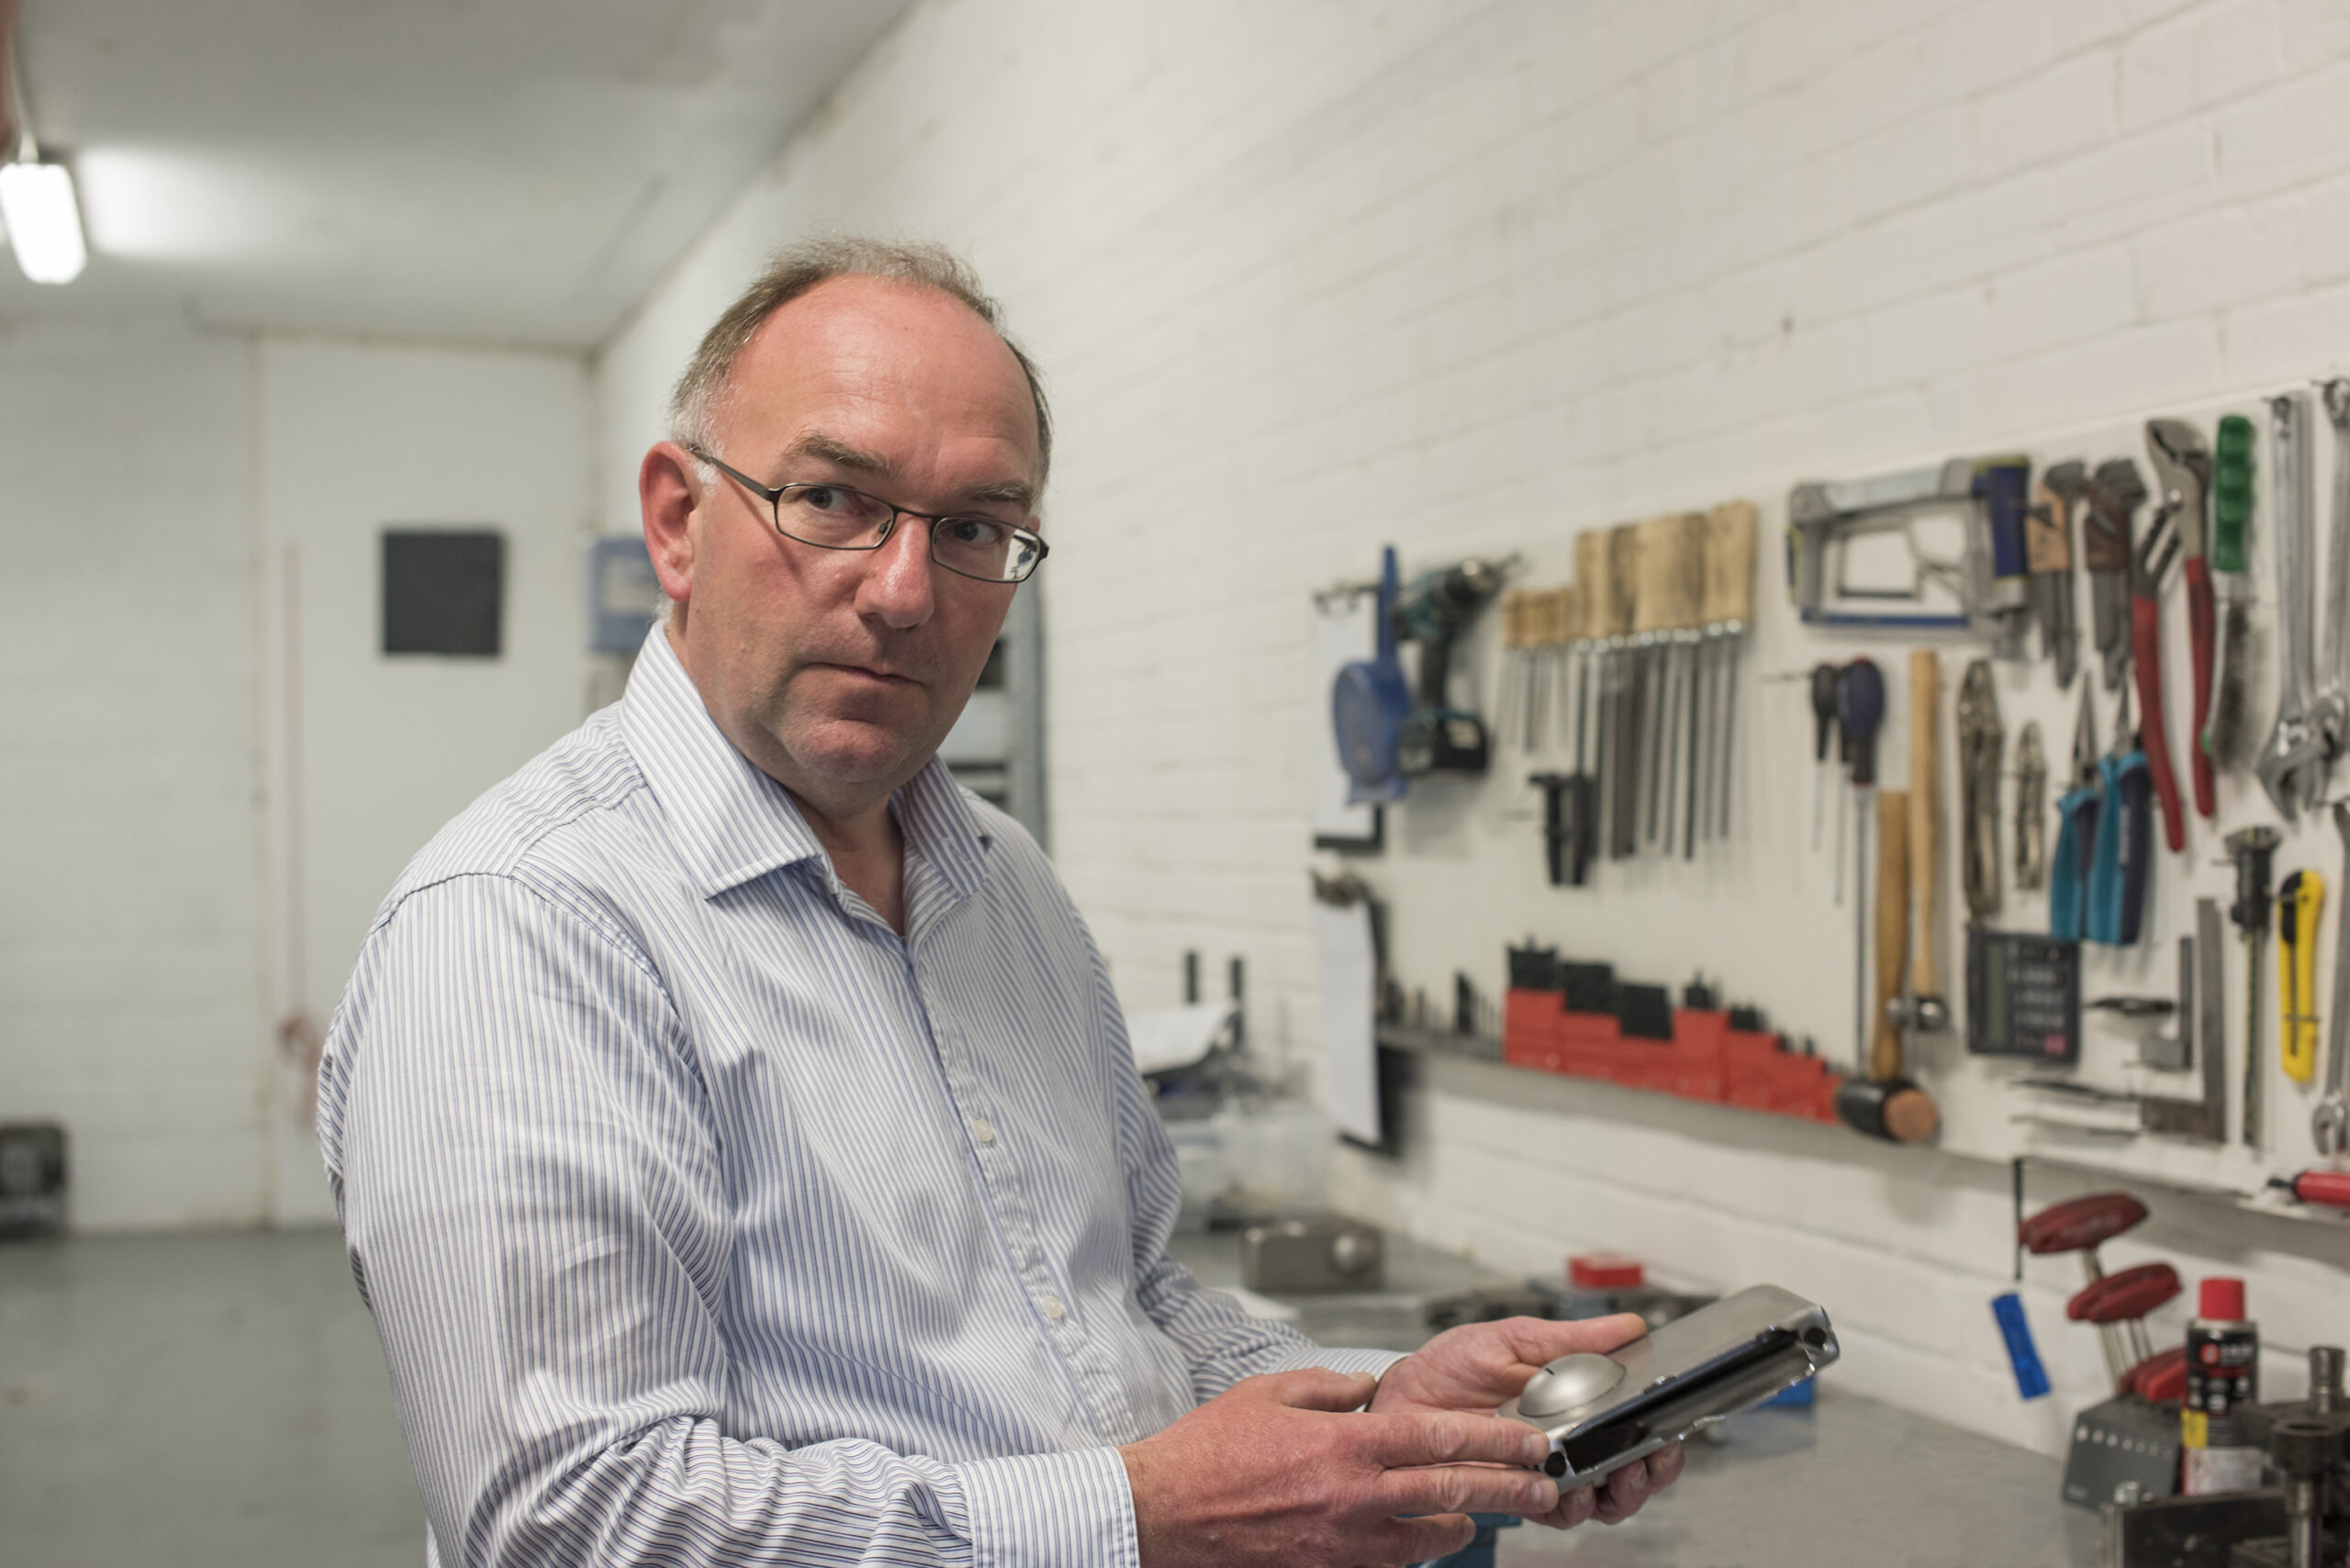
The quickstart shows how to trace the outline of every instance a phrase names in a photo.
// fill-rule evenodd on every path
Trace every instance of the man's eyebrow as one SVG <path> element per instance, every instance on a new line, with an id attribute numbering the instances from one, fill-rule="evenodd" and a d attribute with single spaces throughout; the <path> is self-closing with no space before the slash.
<path id="1" fill-rule="evenodd" d="M 894 465 L 883 457 L 819 431 L 808 431 L 793 442 L 782 454 L 786 465 L 800 457 L 814 458 L 852 472 L 886 478 L 895 474 Z M 1033 511 L 1035 496 L 1035 486 L 1023 480 L 1004 479 L 978 486 L 964 493 L 968 501 L 979 504 L 1006 504 Z"/>
<path id="2" fill-rule="evenodd" d="M 819 431 L 802 433 L 781 454 L 786 462 L 801 457 L 813 457 L 856 472 L 886 476 L 894 470 L 886 459 Z"/>

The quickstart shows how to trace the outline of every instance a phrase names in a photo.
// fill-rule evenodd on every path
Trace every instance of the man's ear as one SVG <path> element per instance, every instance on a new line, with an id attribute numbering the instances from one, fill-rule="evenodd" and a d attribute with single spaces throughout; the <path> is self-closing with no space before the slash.
<path id="1" fill-rule="evenodd" d="M 690 599 L 695 543 L 689 525 L 698 500 L 689 468 L 696 460 L 677 443 L 664 440 L 648 449 L 640 466 L 639 489 L 644 540 L 656 577 L 666 596 L 682 605 Z"/>

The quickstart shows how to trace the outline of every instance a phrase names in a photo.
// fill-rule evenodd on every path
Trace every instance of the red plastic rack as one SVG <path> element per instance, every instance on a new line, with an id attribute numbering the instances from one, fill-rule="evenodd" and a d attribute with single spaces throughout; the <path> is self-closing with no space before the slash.
<path id="1" fill-rule="evenodd" d="M 1502 1059 L 1513 1065 L 1822 1123 L 1835 1123 L 1834 1102 L 1841 1077 L 1818 1058 L 1788 1050 L 1780 1035 L 1733 1028 L 1729 1012 L 1674 1008 L 1671 1041 L 1626 1036 L 1614 1015 L 1568 1012 L 1561 992 L 1511 988 L 1505 995 Z"/>

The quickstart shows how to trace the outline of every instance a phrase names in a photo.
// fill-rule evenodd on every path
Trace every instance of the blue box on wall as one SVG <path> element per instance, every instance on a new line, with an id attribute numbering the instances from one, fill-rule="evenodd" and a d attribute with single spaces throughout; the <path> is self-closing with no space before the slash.
<path id="1" fill-rule="evenodd" d="M 592 542 L 588 550 L 587 585 L 590 652 L 631 655 L 638 650 L 665 599 L 642 535 L 604 537 Z"/>

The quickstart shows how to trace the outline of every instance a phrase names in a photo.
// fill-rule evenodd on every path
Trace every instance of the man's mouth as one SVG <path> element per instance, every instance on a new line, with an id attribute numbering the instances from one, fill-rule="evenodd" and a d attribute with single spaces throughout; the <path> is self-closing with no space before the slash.
<path id="1" fill-rule="evenodd" d="M 918 685 L 912 677 L 892 670 L 858 664 L 828 662 L 825 666 L 856 678 L 881 685 Z"/>

